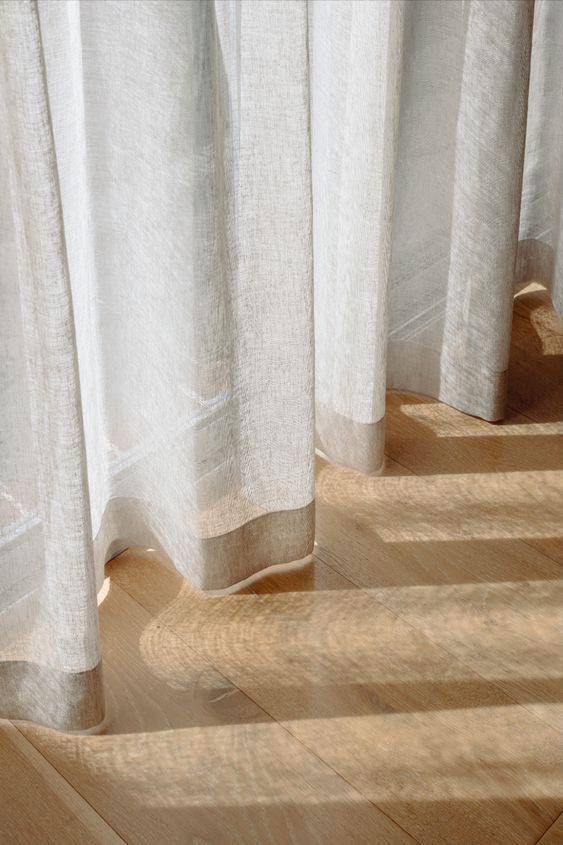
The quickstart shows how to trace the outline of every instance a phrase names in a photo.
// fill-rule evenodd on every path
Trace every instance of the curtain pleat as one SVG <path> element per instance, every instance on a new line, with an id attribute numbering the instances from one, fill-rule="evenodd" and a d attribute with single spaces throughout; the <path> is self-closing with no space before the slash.
<path id="1" fill-rule="evenodd" d="M 197 586 L 211 590 L 234 584 L 267 566 L 303 558 L 314 548 L 314 446 L 333 460 L 369 473 L 381 470 L 384 452 L 386 388 L 426 393 L 471 414 L 494 420 L 503 417 L 514 286 L 536 277 L 562 308 L 560 258 L 563 140 L 560 126 L 563 7 L 553 0 L 488 0 L 404 2 L 400 0 L 221 0 L 189 3 L 167 0 L 23 0 L 0 3 L 0 323 L 0 714 L 73 730 L 90 729 L 104 719 L 96 600 L 106 560 L 132 545 L 158 548 Z"/>
<path id="2" fill-rule="evenodd" d="M 19 48 L 3 51 L 4 125 L 7 129 L 10 195 L 12 202 L 13 241 L 17 258 L 21 331 L 12 353 L 24 355 L 25 367 L 16 374 L 28 387 L 22 397 L 21 383 L 13 385 L 4 400 L 20 403 L 11 421 L 16 426 L 21 415 L 26 430 L 5 432 L 14 439 L 3 446 L 13 449 L 17 457 L 15 486 L 24 485 L 23 496 L 29 501 L 32 486 L 34 512 L 10 527 L 2 539 L 1 589 L 8 594 L 8 606 L 0 606 L 0 639 L 3 661 L 0 665 L 0 703 L 3 715 L 15 718 L 34 718 L 79 729 L 98 724 L 104 712 L 98 675 L 100 655 L 88 488 L 74 320 L 56 160 L 38 16 L 36 4 L 4 4 L 3 13 L 4 38 Z M 9 507 L 21 516 L 25 506 L 8 490 L 3 492 Z M 23 449 L 33 455 L 33 466 L 27 465 Z"/>
<path id="3" fill-rule="evenodd" d="M 393 201 L 398 140 L 401 73 L 404 44 L 405 3 L 338 2 L 310 3 L 311 111 L 312 183 L 314 214 L 316 378 L 316 410 L 318 447 L 333 459 L 371 472 L 380 469 L 383 462 L 388 298 Z"/>
<path id="4" fill-rule="evenodd" d="M 533 13 L 533 4 L 523 2 L 494 4 L 484 0 L 470 5 L 467 20 L 459 107 L 457 120 L 449 262 L 438 397 L 462 411 L 491 420 L 501 419 L 504 414 L 519 222 Z"/>

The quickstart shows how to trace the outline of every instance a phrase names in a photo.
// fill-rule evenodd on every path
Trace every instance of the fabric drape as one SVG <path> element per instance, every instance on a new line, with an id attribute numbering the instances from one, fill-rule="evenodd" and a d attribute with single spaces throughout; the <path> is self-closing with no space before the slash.
<path id="1" fill-rule="evenodd" d="M 19 0 L 0 3 L 0 716 L 34 720 L 69 730 L 91 729 L 102 721 L 104 711 L 96 601 L 106 560 L 132 545 L 162 549 L 181 573 L 204 590 L 226 587 L 272 564 L 302 559 L 314 548 L 314 447 L 334 460 L 371 473 L 383 464 L 385 391 L 394 387 L 429 394 L 465 412 L 493 420 L 503 417 L 514 286 L 533 278 L 550 288 L 556 308 L 563 309 L 561 233 L 563 6 L 555 0 L 417 0 L 201 0 Z"/>

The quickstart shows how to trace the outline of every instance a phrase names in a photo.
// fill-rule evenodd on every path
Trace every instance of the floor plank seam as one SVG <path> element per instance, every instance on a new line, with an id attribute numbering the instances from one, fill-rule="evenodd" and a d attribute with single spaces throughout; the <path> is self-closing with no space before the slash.
<path id="1" fill-rule="evenodd" d="M 561 820 L 563 820 L 563 808 L 562 811 L 546 829 L 541 835 L 539 839 L 533 845 L 540 845 L 545 836 L 547 836 L 550 832 L 557 824 Z M 562 826 L 563 828 L 563 823 Z"/>
<path id="2" fill-rule="evenodd" d="M 536 553 L 542 556 L 553 563 L 560 568 L 563 576 L 563 567 L 560 561 L 554 558 L 547 552 L 540 550 L 524 538 L 518 538 L 518 542 L 521 542 Z"/>
<path id="3" fill-rule="evenodd" d="M 508 697 L 544 724 L 547 724 L 559 733 L 563 733 L 563 730 L 542 718 L 534 711 L 530 710 L 524 703 L 519 702 L 508 693 L 497 683 L 493 682 L 497 688 L 501 690 Z M 525 539 L 518 537 L 518 541 L 523 543 L 527 548 L 531 548 L 536 553 L 558 566 L 560 565 L 558 561 L 554 559 L 548 554 L 527 543 Z M 388 457 L 408 471 L 419 477 L 425 477 L 412 468 L 390 456 L 385 453 L 385 457 Z M 393 611 L 381 602 L 378 602 L 411 626 L 417 631 L 422 631 L 408 621 L 405 617 Z M 325 560 L 319 555 L 320 559 L 334 571 L 335 571 L 341 576 L 343 573 Z M 449 654 L 459 660 L 459 658 L 442 645 L 433 640 L 431 640 Z M 461 663 L 473 671 L 483 680 L 488 680 L 477 671 L 460 660 Z M 533 418 L 528 416 L 520 411 L 516 410 L 515 413 L 520 413 L 532 422 L 538 422 Z M 355 582 L 350 581 L 357 587 L 366 591 L 369 589 L 360 585 Z M 470 576 L 475 577 L 473 573 L 466 569 L 462 563 L 462 567 Z M 483 579 L 479 579 L 481 583 L 488 583 Z M 511 406 L 506 410 L 515 410 Z"/>
<path id="4" fill-rule="evenodd" d="M 187 642 L 177 630 L 162 622 L 162 626 L 179 638 L 186 646 L 196 652 L 200 658 L 207 661 L 211 667 L 229 682 L 235 688 L 254 703 L 267 717 L 285 731 L 293 740 L 297 742 L 317 759 L 324 766 L 329 769 L 339 778 L 350 786 L 355 792 L 363 797 L 369 804 L 373 806 L 405 834 L 413 840 L 417 845 L 421 845 L 420 841 L 414 835 L 404 828 L 391 816 L 353 784 L 340 772 L 329 763 L 317 754 L 317 752 L 305 743 L 288 728 L 284 723 L 279 721 L 254 699 L 252 695 L 237 684 L 225 671 L 221 669 L 195 646 Z M 154 618 L 153 614 L 134 596 L 124 587 L 120 587 L 126 591 L 130 598 Z"/>
<path id="5" fill-rule="evenodd" d="M 500 685 L 498 681 L 488 679 L 484 676 L 476 669 L 467 663 L 441 643 L 435 640 L 426 632 L 407 619 L 407 618 L 372 595 L 369 588 L 352 581 L 340 572 L 340 570 L 326 560 L 322 554 L 316 554 L 320 561 L 339 575 L 343 577 L 356 587 L 369 595 L 371 599 L 406 624 L 418 634 L 424 636 L 438 648 L 439 648 L 483 681 L 496 687 L 499 691 L 516 705 L 523 708 L 538 721 L 554 730 L 558 735 L 563 733 L 563 730 L 540 716 L 534 711 L 529 709 L 526 704 L 521 702 L 516 699 Z"/>
<path id="6" fill-rule="evenodd" d="M 40 747 L 34 743 L 32 739 L 25 735 L 15 723 L 11 722 L 13 726 L 18 732 L 25 742 L 29 743 L 33 748 L 43 759 L 70 787 L 113 832 L 118 839 L 126 845 L 128 845 L 127 840 L 125 840 L 105 817 L 83 794 L 49 759 L 42 751 Z"/>

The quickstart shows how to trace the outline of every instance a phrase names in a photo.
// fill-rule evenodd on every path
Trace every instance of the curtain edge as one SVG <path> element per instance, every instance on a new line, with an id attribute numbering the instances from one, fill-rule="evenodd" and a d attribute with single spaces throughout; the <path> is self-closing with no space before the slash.
<path id="1" fill-rule="evenodd" d="M 0 661 L 0 718 L 32 723 L 63 731 L 96 733 L 102 726 L 105 718 L 101 662 L 89 670 L 73 673 L 25 661 Z"/>
<path id="2" fill-rule="evenodd" d="M 258 517 L 225 534 L 200 540 L 203 559 L 213 560 L 213 566 L 203 566 L 198 577 L 187 574 L 193 584 L 201 590 L 220 590 L 234 585 L 271 566 L 290 562 L 307 557 L 314 549 L 315 500 L 303 507 L 291 510 L 269 512 Z"/>
<path id="3" fill-rule="evenodd" d="M 157 535 L 145 517 L 139 501 L 113 499 L 110 510 L 104 514 L 103 524 L 95 539 L 98 574 L 98 589 L 101 588 L 104 565 L 128 548 L 151 548 L 161 553 L 170 563 L 171 567 L 197 589 L 214 591 L 227 589 L 272 566 L 301 560 L 312 553 L 314 545 L 315 499 L 300 508 L 266 512 L 223 534 L 210 537 L 196 537 L 183 532 L 183 539 L 189 538 L 189 549 L 176 538 L 170 542 Z M 119 511 L 126 507 L 125 515 Z"/>
<path id="4" fill-rule="evenodd" d="M 376 474 L 382 471 L 384 459 L 385 429 L 385 416 L 374 422 L 367 423 L 356 421 L 337 412 L 325 405 L 317 403 L 316 410 L 316 449 L 324 454 L 329 460 L 355 469 L 367 474 Z"/>

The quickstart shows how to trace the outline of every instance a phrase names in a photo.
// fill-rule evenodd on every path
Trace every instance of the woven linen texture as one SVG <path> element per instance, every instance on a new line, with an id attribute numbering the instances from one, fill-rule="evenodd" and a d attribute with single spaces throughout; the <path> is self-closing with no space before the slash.
<path id="1" fill-rule="evenodd" d="M 555 0 L 435 0 L 207 0 L 24 0 L 0 4 L 0 714 L 75 730 L 91 728 L 104 718 L 96 599 L 106 560 L 129 546 L 158 547 L 189 580 L 205 590 L 226 587 L 269 565 L 302 558 L 312 551 L 314 535 L 314 449 L 365 472 L 377 471 L 383 462 L 385 389 L 393 387 L 427 393 L 467 412 L 493 420 L 503 415 L 514 286 L 534 277 L 550 288 L 556 307 L 563 308 L 561 232 L 563 5 Z"/>

